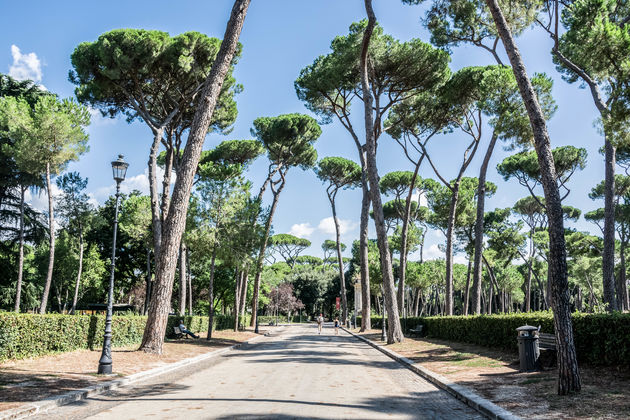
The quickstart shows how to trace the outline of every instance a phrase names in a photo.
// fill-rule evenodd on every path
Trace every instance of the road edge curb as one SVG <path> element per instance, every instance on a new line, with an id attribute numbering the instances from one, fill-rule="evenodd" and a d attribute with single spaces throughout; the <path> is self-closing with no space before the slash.
<path id="1" fill-rule="evenodd" d="M 256 341 L 270 335 L 272 331 L 267 331 L 266 333 L 228 347 L 221 348 L 213 351 L 158 367 L 129 375 L 119 379 L 104 382 L 38 401 L 25 404 L 16 408 L 4 411 L 0 411 L 0 420 L 14 420 L 26 418 L 38 414 L 44 414 L 49 410 L 58 407 L 109 391 L 117 389 L 176 370 L 182 367 L 207 360 Z"/>
<path id="2" fill-rule="evenodd" d="M 442 376 L 431 371 L 420 365 L 416 364 L 411 360 L 387 348 L 364 337 L 354 333 L 343 327 L 341 328 L 351 335 L 373 347 L 430 382 L 449 393 L 472 408 L 491 419 L 502 420 L 520 420 L 522 419 L 507 410 L 478 395 L 466 387 L 455 383 Z"/>

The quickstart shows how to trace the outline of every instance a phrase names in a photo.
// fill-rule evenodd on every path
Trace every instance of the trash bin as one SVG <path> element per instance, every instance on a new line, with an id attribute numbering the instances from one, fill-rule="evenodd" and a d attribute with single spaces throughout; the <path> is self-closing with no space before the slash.
<path id="1" fill-rule="evenodd" d="M 520 370 L 522 372 L 529 372 L 539 370 L 539 363 L 538 361 L 540 353 L 538 342 L 538 328 L 533 326 L 525 325 L 516 329 L 518 333 L 517 339 L 519 348 Z"/>

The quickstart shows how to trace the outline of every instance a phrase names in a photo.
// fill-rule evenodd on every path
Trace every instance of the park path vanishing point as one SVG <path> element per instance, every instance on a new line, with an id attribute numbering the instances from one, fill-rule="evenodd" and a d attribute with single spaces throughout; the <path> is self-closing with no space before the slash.
<path id="1" fill-rule="evenodd" d="M 139 419 L 147 417 L 155 418 L 214 419 L 320 419 L 339 418 L 362 419 L 482 419 L 482 415 L 371 347 L 342 331 L 335 337 L 333 328 L 327 326 L 319 336 L 315 325 L 300 325 L 290 327 L 219 357 L 210 365 L 194 369 L 170 380 L 162 378 L 157 382 L 138 385 L 131 388 L 93 397 L 62 407 L 45 415 L 46 419 Z"/>

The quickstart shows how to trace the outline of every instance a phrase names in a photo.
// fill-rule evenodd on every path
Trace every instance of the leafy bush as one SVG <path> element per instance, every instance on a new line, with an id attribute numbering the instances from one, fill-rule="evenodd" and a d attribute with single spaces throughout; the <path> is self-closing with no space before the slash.
<path id="1" fill-rule="evenodd" d="M 553 317 L 551 311 L 497 315 L 412 317 L 400 320 L 405 332 L 419 324 L 423 325 L 423 335 L 451 341 L 470 343 L 514 352 L 518 351 L 516 328 L 525 325 L 541 326 L 541 332 L 554 334 Z M 615 313 L 611 314 L 594 314 L 572 313 L 575 344 L 579 361 L 594 365 L 630 365 L 630 314 Z M 381 317 L 371 317 L 372 328 L 381 329 Z M 360 325 L 361 318 L 357 316 L 357 324 Z"/>
<path id="2" fill-rule="evenodd" d="M 12 359 L 18 359 L 74 350 L 79 349 L 98 349 L 102 344 L 105 322 L 105 317 L 101 315 L 74 315 L 52 314 L 42 315 L 5 312 L 0 314 L 0 362 Z M 112 343 L 113 347 L 136 345 L 141 342 L 147 318 L 143 316 L 128 315 L 122 316 L 115 315 L 112 319 Z M 208 317 L 196 316 L 169 316 L 167 323 L 166 336 L 170 339 L 174 334 L 173 327 L 179 325 L 179 320 L 183 319 L 186 326 L 193 332 L 207 331 Z M 215 329 L 226 329 L 233 328 L 233 316 L 218 315 L 214 317 Z"/>

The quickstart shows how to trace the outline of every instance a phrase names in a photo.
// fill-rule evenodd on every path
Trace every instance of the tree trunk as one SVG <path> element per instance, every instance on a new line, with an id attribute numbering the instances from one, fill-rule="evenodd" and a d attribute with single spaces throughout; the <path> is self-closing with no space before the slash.
<path id="1" fill-rule="evenodd" d="M 558 394 L 563 395 L 581 390 L 581 384 L 575 349 L 570 312 L 568 286 L 568 278 L 562 208 L 550 143 L 543 114 L 518 49 L 497 0 L 486 0 L 509 59 L 522 97 L 528 113 L 534 136 L 535 147 L 541 172 L 549 225 L 549 240 L 552 289 L 552 304 L 554 311 L 554 323 L 557 345 L 558 367 L 559 378 L 558 383 Z"/>
<path id="2" fill-rule="evenodd" d="M 467 277 L 465 291 L 463 313 L 466 317 L 468 315 L 469 309 L 469 300 L 470 296 L 469 295 L 470 289 L 471 267 L 472 260 L 469 257 L 467 273 Z M 479 284 L 481 283 L 480 281 Z"/>
<path id="3" fill-rule="evenodd" d="M 259 250 L 256 266 L 256 273 L 254 283 L 254 287 L 252 299 L 252 317 L 250 326 L 255 326 L 257 315 L 258 302 L 259 296 L 260 282 L 263 269 L 264 259 L 267 246 L 273 218 L 279 199 L 280 194 L 285 185 L 284 174 L 281 174 L 283 178 L 279 186 L 277 191 L 273 191 L 273 199 L 271 209 L 265 225 L 265 230 L 264 239 Z"/>
<path id="4" fill-rule="evenodd" d="M 344 267 L 341 248 L 340 234 L 340 230 L 339 223 L 336 212 L 335 200 L 333 196 L 330 201 L 331 201 L 333 217 L 334 222 L 336 231 L 336 248 L 338 260 L 340 281 L 342 311 L 340 323 L 345 326 L 348 313 L 348 309 L 346 292 L 344 271 Z"/>
<path id="5" fill-rule="evenodd" d="M 161 354 L 166 328 L 176 265 L 176 258 L 180 240 L 185 227 L 185 222 L 191 190 L 204 142 L 217 100 L 222 88 L 223 82 L 229 70 L 248 8 L 251 0 L 236 0 L 233 7 L 219 51 L 204 86 L 198 107 L 195 113 L 174 188 L 170 208 L 177 211 L 170 211 L 166 219 L 159 251 L 155 250 L 157 256 L 155 290 L 153 295 L 142 343 L 140 349 L 146 352 Z"/>
<path id="6" fill-rule="evenodd" d="M 408 194 L 406 198 L 405 209 L 405 214 L 403 218 L 401 233 L 400 267 L 399 272 L 399 280 L 397 296 L 398 302 L 398 310 L 402 315 L 402 309 L 404 306 L 404 292 L 406 276 L 407 256 L 408 251 L 407 248 L 407 240 L 409 225 L 409 221 L 411 214 L 411 200 L 420 165 L 421 165 L 424 155 L 422 157 L 416 164 Z"/>
<path id="7" fill-rule="evenodd" d="M 53 269 L 54 263 L 55 241 L 54 212 L 52 191 L 51 190 L 51 181 L 50 164 L 46 163 L 46 186 L 48 197 L 49 219 L 49 258 L 48 267 L 44 289 L 39 310 L 40 314 L 45 314 L 52 280 Z"/>
<path id="8" fill-rule="evenodd" d="M 239 320 L 240 298 L 242 272 L 241 273 L 237 267 L 235 270 L 235 291 L 234 314 L 234 332 L 238 332 Z"/>
<path id="9" fill-rule="evenodd" d="M 362 304 L 361 319 L 361 327 L 360 332 L 371 330 L 371 299 L 369 271 L 368 231 L 370 200 L 366 169 L 362 167 L 362 201 L 360 221 L 360 271 L 361 293 Z"/>
<path id="10" fill-rule="evenodd" d="M 603 292 L 604 302 L 608 304 L 607 309 L 610 312 L 619 309 L 618 301 L 615 296 L 615 278 L 614 274 L 615 252 L 615 181 L 614 177 L 615 167 L 615 147 L 608 138 L 605 141 L 605 174 L 604 189 L 605 193 L 604 202 L 604 218 L 602 267 L 603 275 Z M 617 296 L 620 302 L 621 297 Z"/>
<path id="11" fill-rule="evenodd" d="M 461 175 L 452 187 L 452 194 L 447 225 L 446 246 L 445 255 L 446 273 L 445 309 L 446 315 L 453 316 L 453 252 L 454 230 L 457 205 L 459 197 L 460 181 Z"/>
<path id="12" fill-rule="evenodd" d="M 147 271 L 146 284 L 145 301 L 144 306 L 143 315 L 146 315 L 148 311 L 151 294 L 151 288 L 152 284 L 151 277 L 151 250 L 148 246 L 146 250 L 147 254 Z"/>
<path id="13" fill-rule="evenodd" d="M 630 310 L 628 299 L 628 292 L 626 282 L 626 266 L 625 257 L 626 241 L 623 237 L 620 246 L 620 259 L 619 270 L 620 270 L 617 282 L 618 290 L 618 304 L 619 310 L 624 311 Z"/>
<path id="14" fill-rule="evenodd" d="M 160 257 L 160 249 L 162 241 L 162 217 L 160 214 L 159 196 L 157 180 L 157 157 L 163 134 L 163 128 L 154 131 L 154 139 L 150 151 L 148 164 L 149 184 L 152 217 L 153 237 L 153 243 L 154 253 L 156 264 Z"/>
<path id="15" fill-rule="evenodd" d="M 477 193 L 477 201 L 476 218 L 474 230 L 474 258 L 473 281 L 473 305 L 475 314 L 479 314 L 481 308 L 480 301 L 482 269 L 483 237 L 485 206 L 486 176 L 489 162 L 498 138 L 497 134 L 494 131 L 483 160 L 479 175 L 479 181 Z"/>
<path id="16" fill-rule="evenodd" d="M 172 147 L 171 147 L 166 150 L 166 158 L 164 168 L 164 174 L 162 182 L 162 197 L 161 208 L 160 213 L 163 221 L 168 213 L 169 209 L 170 201 L 170 183 L 173 171 L 174 151 Z"/>
<path id="17" fill-rule="evenodd" d="M 208 294 L 209 296 L 209 323 L 208 327 L 207 340 L 210 340 L 212 336 L 214 315 L 214 279 L 215 269 L 216 253 L 217 243 L 213 247 L 211 260 L 211 264 L 209 284 Z"/>
<path id="18" fill-rule="evenodd" d="M 186 258 L 188 263 L 187 266 L 187 270 L 188 292 L 188 305 L 189 309 L 188 311 L 189 315 L 193 316 L 193 302 L 192 297 L 193 291 L 192 287 L 191 270 L 190 265 L 189 250 L 186 246 Z"/>
<path id="19" fill-rule="evenodd" d="M 20 312 L 21 294 L 23 276 L 24 256 L 24 199 L 26 188 L 22 185 L 20 185 L 20 208 L 19 231 L 19 240 L 18 263 L 18 273 L 16 289 L 16 296 L 14 308 L 14 312 Z"/>
<path id="20" fill-rule="evenodd" d="M 361 81 L 364 105 L 367 153 L 367 172 L 376 230 L 380 256 L 386 307 L 388 315 L 387 343 L 402 342 L 404 338 L 397 309 L 398 308 L 396 296 L 386 228 L 384 218 L 376 159 L 376 140 L 372 115 L 372 104 L 373 100 L 368 82 L 368 48 L 376 20 L 372 7 L 371 0 L 365 0 L 365 6 L 368 17 L 368 23 L 363 37 L 361 57 Z"/>
<path id="21" fill-rule="evenodd" d="M 179 308 L 179 315 L 185 315 L 186 304 L 187 290 L 186 267 L 186 246 L 182 240 L 180 243 L 180 256 L 179 254 L 180 264 L 179 272 L 180 278 L 180 285 Z"/>
<path id="22" fill-rule="evenodd" d="M 83 229 L 81 225 L 79 228 L 79 263 L 77 276 L 76 280 L 74 294 L 70 314 L 74 314 L 77 305 L 79 289 L 81 280 L 83 261 L 84 248 L 83 233 Z"/>
<path id="23" fill-rule="evenodd" d="M 240 313 L 243 320 L 242 328 L 246 327 L 244 323 L 245 317 L 245 313 L 247 293 L 248 277 L 248 268 L 244 268 L 246 269 L 242 273 L 242 277 L 240 294 Z"/>

